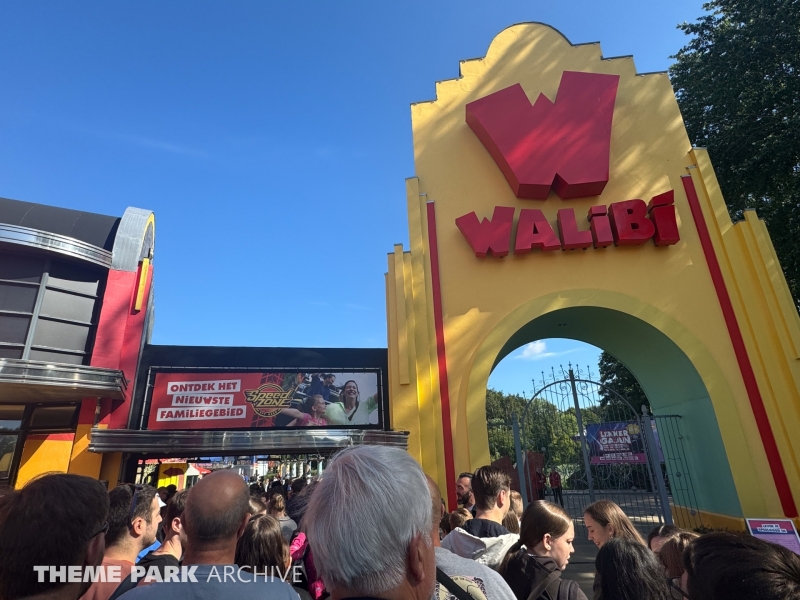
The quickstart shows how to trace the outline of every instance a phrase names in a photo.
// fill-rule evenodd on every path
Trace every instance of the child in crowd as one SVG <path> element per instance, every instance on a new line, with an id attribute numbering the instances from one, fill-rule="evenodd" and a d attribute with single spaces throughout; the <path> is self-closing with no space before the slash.
<path id="1" fill-rule="evenodd" d="M 528 505 L 523 514 L 519 541 L 510 548 L 498 571 L 504 578 L 515 595 L 520 600 L 556 599 L 561 600 L 588 600 L 576 582 L 559 578 L 566 567 L 573 552 L 574 526 L 571 518 L 561 506 L 542 500 L 538 500 Z"/>

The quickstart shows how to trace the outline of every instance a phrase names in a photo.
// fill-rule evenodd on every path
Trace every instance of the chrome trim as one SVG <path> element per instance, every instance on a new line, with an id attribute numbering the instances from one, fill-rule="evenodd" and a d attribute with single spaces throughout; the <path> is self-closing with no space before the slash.
<path id="1" fill-rule="evenodd" d="M 34 395 L 45 399 L 62 398 L 101 397 L 125 399 L 128 383 L 122 371 L 118 370 L 87 366 L 55 363 L 40 361 L 13 359 L 0 359 L 0 398 L 17 394 L 28 396 Z"/>
<path id="2" fill-rule="evenodd" d="M 60 254 L 99 265 L 105 268 L 110 268 L 112 263 L 112 253 L 104 249 L 70 237 L 21 226 L 0 223 L 0 242 L 23 245 Z"/>
<path id="3" fill-rule="evenodd" d="M 373 430 L 358 430 L 338 429 L 316 430 L 307 429 L 289 430 L 160 431 L 116 430 L 93 428 L 91 432 L 89 450 L 95 452 L 119 452 L 161 454 L 182 454 L 207 456 L 215 453 L 278 452 L 300 452 L 331 451 L 355 445 L 384 445 L 408 449 L 408 432 Z"/>
<path id="4" fill-rule="evenodd" d="M 112 268 L 116 270 L 134 272 L 138 269 L 139 261 L 149 254 L 154 242 L 154 227 L 148 224 L 153 213 L 149 210 L 132 207 L 127 207 L 118 228 L 114 242 L 112 254 Z"/>

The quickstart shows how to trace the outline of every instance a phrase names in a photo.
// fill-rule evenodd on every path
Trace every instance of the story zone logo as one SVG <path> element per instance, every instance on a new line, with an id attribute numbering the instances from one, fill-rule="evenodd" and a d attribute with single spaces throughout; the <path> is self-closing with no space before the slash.
<path id="1" fill-rule="evenodd" d="M 563 200 L 601 195 L 609 179 L 610 145 L 614 108 L 619 80 L 618 75 L 564 71 L 554 103 L 542 93 L 532 105 L 519 84 L 501 90 L 466 105 L 466 121 L 495 161 L 517 197 L 522 199 L 545 200 L 552 190 Z M 579 228 L 574 208 L 558 209 L 556 221 L 558 236 L 541 210 L 530 208 L 520 209 L 513 249 L 517 255 L 535 249 L 545 251 L 641 244 L 652 239 L 656 246 L 674 245 L 680 240 L 674 204 L 674 189 L 652 197 L 648 204 L 642 198 L 589 207 L 587 218 L 589 229 Z M 456 224 L 478 257 L 508 255 L 516 208 L 496 205 L 491 219 L 479 219 L 474 211 L 456 219 Z"/>

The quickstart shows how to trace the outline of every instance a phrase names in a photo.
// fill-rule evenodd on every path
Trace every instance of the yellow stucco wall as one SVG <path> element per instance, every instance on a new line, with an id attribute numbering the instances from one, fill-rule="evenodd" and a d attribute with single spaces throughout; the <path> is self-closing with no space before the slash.
<path id="1" fill-rule="evenodd" d="M 397 246 L 389 258 L 387 295 L 392 427 L 410 430 L 409 450 L 445 488 L 441 418 L 425 206 L 429 200 L 435 203 L 456 474 L 489 462 L 484 396 L 489 375 L 502 346 L 525 324 L 552 311 L 575 306 L 596 306 L 622 311 L 644 321 L 673 341 L 693 364 L 709 393 L 744 516 L 781 516 L 783 512 L 730 337 L 680 177 L 692 176 L 796 503 L 800 503 L 800 362 L 800 323 L 764 225 L 750 212 L 744 222 L 732 225 L 706 152 L 692 149 L 666 73 L 637 75 L 632 58 L 602 59 L 599 43 L 573 46 L 557 31 L 542 24 L 521 24 L 506 29 L 494 39 L 485 57 L 461 62 L 461 78 L 436 83 L 436 100 L 412 105 L 416 177 L 407 181 L 410 253 Z M 611 139 L 610 180 L 600 196 L 563 201 L 552 192 L 546 201 L 517 199 L 497 165 L 465 121 L 465 104 L 519 82 L 531 101 L 541 93 L 553 100 L 564 70 L 620 74 Z M 634 246 L 477 258 L 456 226 L 455 219 L 474 210 L 480 218 L 491 218 L 494 206 L 541 209 L 553 225 L 558 208 L 573 207 L 581 224 L 590 206 L 638 198 L 646 200 L 670 189 L 674 190 L 681 242 L 671 247 Z"/>
<path id="2" fill-rule="evenodd" d="M 34 434 L 27 437 L 23 449 L 15 486 L 18 489 L 22 487 L 29 481 L 40 475 L 48 473 L 67 473 L 73 444 L 73 434 Z"/>

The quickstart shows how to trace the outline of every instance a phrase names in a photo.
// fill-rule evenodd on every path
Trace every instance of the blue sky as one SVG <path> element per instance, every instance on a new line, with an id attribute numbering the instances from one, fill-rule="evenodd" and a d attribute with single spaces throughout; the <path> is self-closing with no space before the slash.
<path id="1" fill-rule="evenodd" d="M 601 41 L 604 56 L 633 54 L 639 72 L 664 70 L 686 39 L 675 25 L 702 15 L 701 0 L 661 2 L 534 1 L 274 2 L 7 2 L 0 5 L 0 196 L 120 216 L 128 205 L 152 209 L 157 214 L 155 343 L 230 345 L 368 347 L 386 344 L 384 277 L 387 254 L 395 243 L 408 243 L 403 180 L 413 174 L 409 103 L 434 97 L 434 81 L 458 76 L 458 60 L 484 55 L 493 35 L 514 22 L 541 21 L 559 28 L 573 43 Z M 507 358 L 494 376 L 510 388 L 530 370 L 566 360 L 596 360 L 573 342 L 546 341 L 527 358 Z"/>

